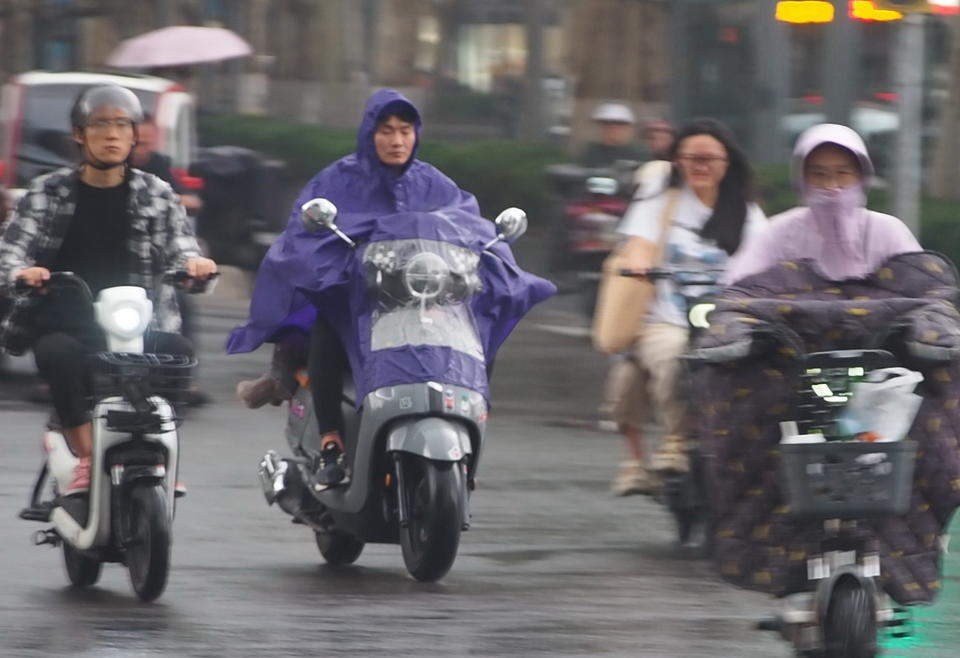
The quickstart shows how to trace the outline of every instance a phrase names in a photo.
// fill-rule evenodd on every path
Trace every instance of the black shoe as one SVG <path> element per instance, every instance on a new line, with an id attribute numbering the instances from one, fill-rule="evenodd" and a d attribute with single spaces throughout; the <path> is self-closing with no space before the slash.
<path id="1" fill-rule="evenodd" d="M 315 490 L 321 491 L 327 488 L 348 483 L 349 477 L 345 463 L 345 454 L 337 443 L 330 441 L 322 450 L 315 478 Z"/>

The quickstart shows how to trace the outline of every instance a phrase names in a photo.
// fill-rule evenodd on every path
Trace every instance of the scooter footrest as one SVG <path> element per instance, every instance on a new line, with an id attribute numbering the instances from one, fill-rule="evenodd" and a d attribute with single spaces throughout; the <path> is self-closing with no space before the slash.
<path id="1" fill-rule="evenodd" d="M 21 510 L 18 515 L 21 519 L 29 521 L 45 522 L 49 522 L 53 506 L 49 503 L 44 503 L 38 506 L 27 507 Z"/>
<path id="2" fill-rule="evenodd" d="M 769 617 L 758 620 L 755 624 L 755 629 L 761 631 L 776 632 L 780 632 L 784 625 L 782 618 L 778 617 Z"/>

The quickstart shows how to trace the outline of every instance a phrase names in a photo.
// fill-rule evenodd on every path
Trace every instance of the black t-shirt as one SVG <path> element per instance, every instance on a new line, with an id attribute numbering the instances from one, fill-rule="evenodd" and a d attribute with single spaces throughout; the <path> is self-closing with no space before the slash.
<path id="1" fill-rule="evenodd" d="M 128 274 L 130 259 L 127 243 L 129 220 L 127 206 L 130 186 L 126 180 L 116 187 L 104 188 L 93 187 L 78 180 L 77 204 L 74 215 L 57 256 L 53 271 L 72 271 L 86 281 L 94 294 L 107 287 L 128 284 Z"/>
<path id="2" fill-rule="evenodd" d="M 129 182 L 125 180 L 121 185 L 108 188 L 98 188 L 78 181 L 77 202 L 76 209 L 56 258 L 48 267 L 51 271 L 71 271 L 86 281 L 94 297 L 104 288 L 120 285 L 128 285 L 131 257 L 127 244 L 129 219 L 127 203 L 129 195 Z M 36 327 L 41 334 L 53 331 L 69 331 L 88 327 L 92 321 L 90 309 L 72 289 L 51 292 L 40 305 L 35 316 Z"/>

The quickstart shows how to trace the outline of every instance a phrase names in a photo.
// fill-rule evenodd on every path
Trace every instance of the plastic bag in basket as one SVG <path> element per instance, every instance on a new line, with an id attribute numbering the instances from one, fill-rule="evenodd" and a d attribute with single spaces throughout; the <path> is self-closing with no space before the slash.
<path id="1" fill-rule="evenodd" d="M 851 400 L 837 420 L 839 429 L 845 434 L 858 434 L 867 432 L 877 435 L 877 442 L 901 441 L 910 429 L 923 399 L 913 392 L 917 384 L 923 381 L 923 374 L 901 367 L 892 367 L 874 370 L 867 375 L 866 380 L 853 384 Z"/>

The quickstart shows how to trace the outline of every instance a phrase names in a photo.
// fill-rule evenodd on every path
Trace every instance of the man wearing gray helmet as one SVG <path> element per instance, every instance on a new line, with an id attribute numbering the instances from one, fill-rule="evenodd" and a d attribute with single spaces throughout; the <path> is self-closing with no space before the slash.
<path id="1" fill-rule="evenodd" d="M 174 291 L 165 285 L 155 286 L 156 254 L 162 251 L 165 269 L 182 269 L 195 278 L 205 279 L 217 270 L 215 262 L 202 257 L 180 201 L 167 183 L 127 165 L 144 114 L 138 99 L 131 91 L 112 84 L 83 90 L 71 110 L 72 133 L 82 159 L 78 166 L 63 168 L 34 179 L 15 210 L 0 242 L 0 285 L 10 285 L 19 280 L 30 287 L 43 287 L 53 271 L 71 271 L 86 281 L 94 295 L 104 288 L 119 285 L 136 285 L 146 288 L 154 303 L 155 317 L 146 338 L 147 351 L 190 354 L 190 343 L 176 334 L 181 324 Z M 41 377 L 48 382 L 62 432 L 79 460 L 72 482 L 62 491 L 65 495 L 85 493 L 89 487 L 92 428 L 88 401 L 90 373 L 86 355 L 106 348 L 104 335 L 94 321 L 91 310 L 74 295 L 50 294 L 39 297 L 18 296 L 0 324 L 0 349 L 17 354 L 32 348 Z"/>

